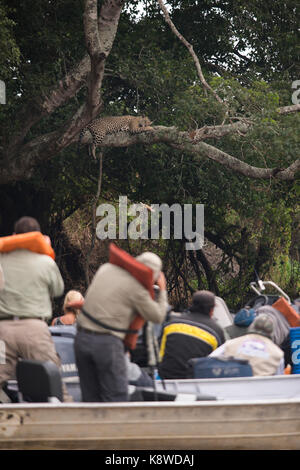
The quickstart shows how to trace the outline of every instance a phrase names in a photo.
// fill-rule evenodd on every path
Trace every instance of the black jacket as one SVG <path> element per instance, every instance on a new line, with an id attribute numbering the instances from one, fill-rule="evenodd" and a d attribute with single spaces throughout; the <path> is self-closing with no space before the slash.
<path id="1" fill-rule="evenodd" d="M 211 352 L 225 342 L 223 330 L 208 316 L 201 313 L 193 312 L 189 312 L 173 318 L 165 324 L 163 330 L 160 342 L 160 363 L 159 370 L 160 376 L 164 379 L 181 379 L 190 377 L 190 371 L 187 362 L 191 358 L 208 356 Z"/>

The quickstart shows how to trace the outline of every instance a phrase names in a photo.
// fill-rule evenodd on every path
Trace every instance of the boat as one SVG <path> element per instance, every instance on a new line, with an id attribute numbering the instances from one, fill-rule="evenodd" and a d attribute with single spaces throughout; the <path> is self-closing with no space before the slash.
<path id="1" fill-rule="evenodd" d="M 281 381 L 288 396 L 260 398 L 249 393 L 247 397 L 238 397 L 202 400 L 191 400 L 192 394 L 182 394 L 179 399 L 172 401 L 112 403 L 59 403 L 3 404 L 0 408 L 0 449 L 51 450 L 55 449 L 98 450 L 169 450 L 300 450 L 300 377 L 285 377 Z M 254 380 L 257 389 L 268 380 L 270 389 L 275 389 L 278 383 L 277 378 L 270 377 L 259 381 Z M 213 379 L 214 384 L 209 385 L 210 392 L 224 389 L 223 379 Z M 207 385 L 199 379 L 197 385 L 204 390 Z M 290 393 L 289 384 L 293 384 L 294 392 Z M 250 379 L 244 385 L 249 386 Z"/>
<path id="2" fill-rule="evenodd" d="M 264 377 L 235 377 L 208 379 L 156 380 L 153 388 L 140 387 L 129 385 L 130 401 L 121 403 L 81 403 L 79 383 L 73 358 L 69 354 L 76 330 L 74 327 L 52 327 L 51 332 L 61 356 L 65 350 L 67 355 L 63 363 L 62 378 L 74 399 L 74 403 L 63 403 L 52 397 L 47 403 L 9 402 L 0 404 L 0 449 L 51 450 L 55 449 L 78 450 L 83 449 L 106 450 L 207 450 L 300 450 L 300 374 Z M 223 321 L 230 326 L 233 318 L 221 300 L 217 314 L 219 323 Z M 10 381 L 11 390 L 18 391 L 18 383 Z"/>
<path id="3" fill-rule="evenodd" d="M 0 449 L 14 449 L 39 450 L 43 449 L 88 450 L 184 450 L 300 450 L 300 374 L 264 377 L 241 377 L 214 379 L 157 380 L 155 389 L 129 386 L 131 401 L 122 403 L 83 403 L 79 401 L 71 403 L 62 403 L 54 399 L 47 403 L 5 403 L 0 406 Z M 65 377 L 64 381 L 76 396 L 78 389 L 78 377 Z"/>

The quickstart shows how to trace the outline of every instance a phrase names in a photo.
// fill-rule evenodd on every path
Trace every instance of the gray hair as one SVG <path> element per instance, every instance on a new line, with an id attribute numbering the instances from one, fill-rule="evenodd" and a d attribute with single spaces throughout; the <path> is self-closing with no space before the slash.
<path id="1" fill-rule="evenodd" d="M 274 324 L 273 320 L 269 315 L 265 314 L 259 314 L 255 319 L 250 326 L 248 330 L 249 333 L 259 334 L 267 337 L 271 339 L 273 339 Z"/>
<path id="2" fill-rule="evenodd" d="M 151 252 L 145 252 L 140 255 L 136 257 L 136 260 L 142 263 L 150 268 L 153 272 L 153 277 L 154 281 L 156 281 L 162 269 L 162 262 L 159 256 Z"/>
<path id="3" fill-rule="evenodd" d="M 278 346 L 282 344 L 289 334 L 290 330 L 290 326 L 286 318 L 278 310 L 271 306 L 266 305 L 258 308 L 257 311 L 257 316 L 261 316 L 263 314 L 268 316 L 273 322 L 273 326 L 272 339 Z"/>

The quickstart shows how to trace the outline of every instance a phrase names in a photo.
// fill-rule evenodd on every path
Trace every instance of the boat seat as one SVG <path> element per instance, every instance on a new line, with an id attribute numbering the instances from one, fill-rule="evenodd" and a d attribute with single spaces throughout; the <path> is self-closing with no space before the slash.
<path id="1" fill-rule="evenodd" d="M 16 372 L 19 392 L 23 401 L 34 402 L 61 402 L 63 398 L 62 381 L 61 374 L 58 367 L 52 361 L 24 360 L 19 360 L 17 364 Z"/>
<path id="2" fill-rule="evenodd" d="M 253 376 L 253 371 L 251 366 L 247 360 L 237 358 L 233 357 L 209 357 L 192 358 L 188 362 L 190 373 L 191 378 L 218 378 L 241 377 L 248 377 Z"/>

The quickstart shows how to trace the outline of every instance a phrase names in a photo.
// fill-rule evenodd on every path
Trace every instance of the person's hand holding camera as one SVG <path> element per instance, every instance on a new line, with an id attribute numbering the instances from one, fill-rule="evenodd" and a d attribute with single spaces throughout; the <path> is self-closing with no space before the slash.
<path id="1" fill-rule="evenodd" d="M 156 282 L 156 283 L 160 289 L 161 290 L 166 290 L 166 280 L 165 276 L 163 272 L 161 272 Z"/>

